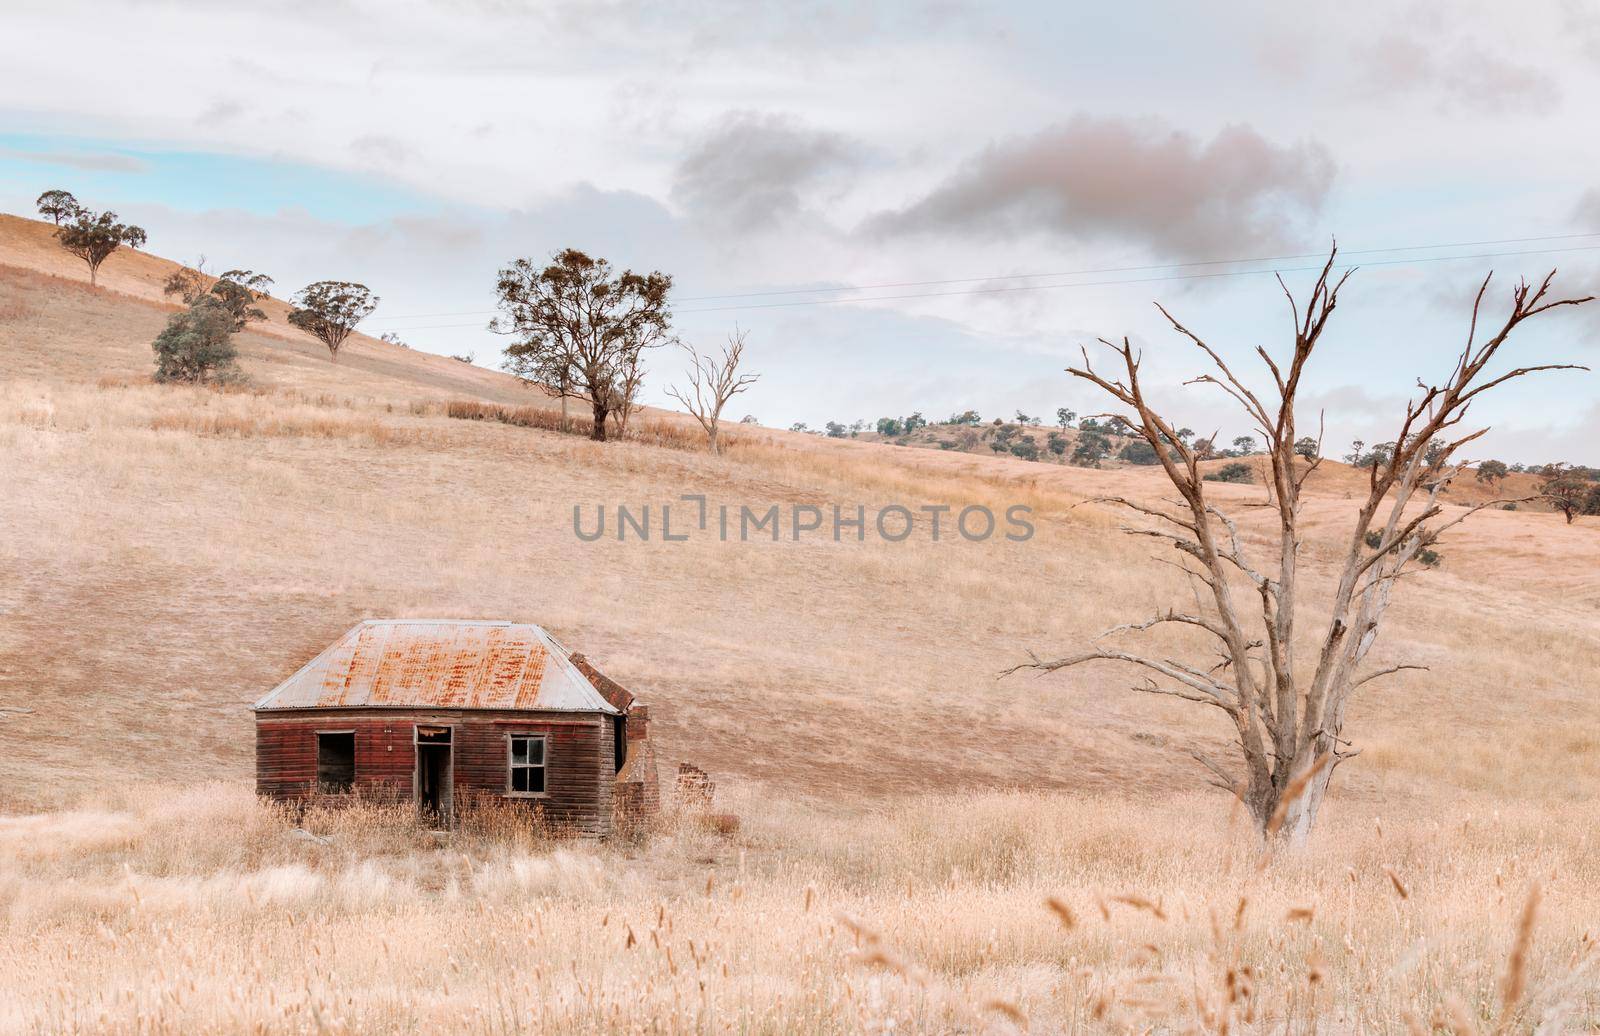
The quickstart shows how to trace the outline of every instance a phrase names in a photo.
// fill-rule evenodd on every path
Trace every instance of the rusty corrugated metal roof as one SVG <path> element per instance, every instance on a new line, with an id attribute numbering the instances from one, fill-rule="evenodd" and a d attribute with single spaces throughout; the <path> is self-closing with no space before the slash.
<path id="1" fill-rule="evenodd" d="M 424 707 L 477 709 L 618 712 L 569 660 L 567 651 L 538 625 L 505 622 L 432 620 L 365 620 L 254 705 L 255 710 L 368 707 Z"/>

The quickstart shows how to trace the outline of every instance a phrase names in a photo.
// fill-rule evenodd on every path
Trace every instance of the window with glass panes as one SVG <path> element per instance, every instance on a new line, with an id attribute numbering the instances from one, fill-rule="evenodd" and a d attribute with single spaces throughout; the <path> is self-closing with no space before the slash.
<path id="1" fill-rule="evenodd" d="M 514 734 L 509 736 L 509 759 L 508 794 L 542 795 L 546 790 L 546 737 L 542 735 L 526 735 Z"/>

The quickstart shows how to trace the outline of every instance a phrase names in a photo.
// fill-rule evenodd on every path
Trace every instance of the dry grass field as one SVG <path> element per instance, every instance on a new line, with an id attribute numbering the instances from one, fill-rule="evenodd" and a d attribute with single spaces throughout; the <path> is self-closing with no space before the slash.
<path id="1" fill-rule="evenodd" d="M 272 320 L 240 338 L 248 388 L 228 393 L 150 384 L 150 343 L 168 313 L 156 287 L 172 264 L 140 253 L 113 256 L 94 291 L 40 223 L 0 216 L 0 959 L 0 1030 L 29 1032 L 436 1031 L 804 1032 L 1161 1031 L 1563 1031 L 1600 1026 L 1594 941 L 1600 934 L 1600 877 L 1591 840 L 1600 816 L 1600 524 L 1527 510 L 1484 512 L 1442 542 L 1443 565 L 1408 580 L 1378 649 L 1384 660 L 1427 664 L 1359 696 L 1346 732 L 1365 751 L 1342 768 L 1307 853 L 1266 862 L 1221 794 L 1200 793 L 1189 742 L 1226 750 L 1223 727 L 1182 703 L 1134 694 L 1115 668 L 996 679 L 1028 649 L 1060 650 L 1187 593 L 1088 496 L 1159 496 L 1159 474 L 1135 467 L 1098 471 L 745 429 L 724 457 L 642 441 L 610 443 L 446 414 L 450 400 L 541 406 L 507 376 L 358 337 L 335 363 L 271 309 Z M 720 837 L 685 814 L 644 845 L 559 844 L 505 822 L 439 839 L 377 809 L 308 818 L 310 838 L 252 796 L 249 703 L 363 616 L 514 618 L 544 624 L 649 701 L 665 771 L 688 759 L 712 772 L 743 829 Z M 1032 541 L 765 539 L 582 543 L 572 532 L 573 506 L 675 504 L 687 492 L 730 506 L 1030 505 L 1039 531 Z M 1309 584 L 1323 590 L 1362 475 L 1328 464 L 1307 504 Z M 1263 522 L 1260 487 L 1226 486 L 1248 536 Z M 1540 899 L 1532 927 L 1519 927 L 1533 887 Z"/>

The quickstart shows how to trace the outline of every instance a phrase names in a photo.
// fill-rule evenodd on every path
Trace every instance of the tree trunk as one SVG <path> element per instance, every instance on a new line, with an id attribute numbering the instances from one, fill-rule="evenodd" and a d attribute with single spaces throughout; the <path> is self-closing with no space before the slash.
<path id="1" fill-rule="evenodd" d="M 593 426 L 591 436 L 592 441 L 603 442 L 607 441 L 606 422 L 610 410 L 598 403 L 593 403 Z"/>
<path id="2" fill-rule="evenodd" d="M 719 455 L 720 452 L 717 426 L 713 424 L 708 430 L 708 436 L 709 452 L 713 455 Z"/>
<path id="3" fill-rule="evenodd" d="M 570 428 L 569 419 L 569 397 L 564 390 L 561 395 L 561 421 L 560 428 L 563 433 L 568 432 Z"/>
<path id="4" fill-rule="evenodd" d="M 91 277 L 91 287 L 97 286 L 97 267 L 91 264 L 89 268 Z"/>
<path id="5" fill-rule="evenodd" d="M 1282 843 L 1294 848 L 1302 848 L 1306 845 L 1330 783 L 1333 767 L 1324 765 L 1312 778 L 1301 793 L 1289 806 L 1285 812 L 1283 822 L 1277 832 L 1277 837 Z"/>

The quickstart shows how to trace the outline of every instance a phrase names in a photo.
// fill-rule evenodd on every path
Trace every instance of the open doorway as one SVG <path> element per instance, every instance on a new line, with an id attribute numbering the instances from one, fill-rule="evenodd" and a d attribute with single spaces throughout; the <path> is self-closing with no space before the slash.
<path id="1" fill-rule="evenodd" d="M 434 818 L 440 823 L 449 824 L 451 815 L 452 783 L 452 731 L 450 727 L 417 725 L 416 730 L 416 761 L 415 784 L 418 807 L 424 816 Z"/>

